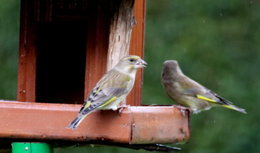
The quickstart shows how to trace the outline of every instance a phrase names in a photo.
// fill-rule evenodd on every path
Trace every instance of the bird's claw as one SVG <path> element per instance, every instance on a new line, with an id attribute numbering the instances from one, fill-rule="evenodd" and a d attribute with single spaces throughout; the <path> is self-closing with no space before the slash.
<path id="1" fill-rule="evenodd" d="M 123 106 L 118 107 L 118 113 L 121 114 L 122 113 L 124 109 L 128 107 L 127 105 L 123 105 Z"/>

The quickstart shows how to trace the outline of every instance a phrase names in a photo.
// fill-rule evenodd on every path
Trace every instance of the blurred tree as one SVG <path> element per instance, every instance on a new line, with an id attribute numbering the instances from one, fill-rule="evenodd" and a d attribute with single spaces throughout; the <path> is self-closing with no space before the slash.
<path id="1" fill-rule="evenodd" d="M 18 50 L 19 28 L 19 1 L 15 0 L 1 0 L 0 3 L 0 98 L 3 99 L 10 99 L 15 100 L 16 98 L 16 93 L 17 73 L 17 56 Z"/>
<path id="2" fill-rule="evenodd" d="M 169 0 L 158 1 L 154 0 L 149 0 L 147 8 L 146 41 L 146 49 L 145 56 L 149 66 L 145 69 L 144 86 L 144 104 L 174 104 L 164 92 L 160 82 L 160 76 L 162 64 L 165 60 L 172 59 L 178 60 L 183 70 L 186 74 L 207 87 L 215 91 L 224 97 L 232 101 L 237 105 L 247 109 L 248 113 L 247 115 L 240 114 L 236 112 L 221 108 L 213 108 L 212 110 L 196 115 L 192 115 L 191 122 L 192 136 L 188 143 L 182 146 L 183 152 L 196 153 L 213 153 L 220 152 L 224 153 L 235 152 L 260 152 L 260 136 L 257 131 L 260 127 L 257 117 L 260 113 L 257 109 L 260 105 L 257 101 L 259 99 L 260 87 L 260 70 L 258 67 L 260 63 L 260 10 L 258 1 L 241 1 L 231 0 L 227 1 L 223 0 L 216 1 L 198 0 L 200 1 L 178 0 L 171 1 Z"/>

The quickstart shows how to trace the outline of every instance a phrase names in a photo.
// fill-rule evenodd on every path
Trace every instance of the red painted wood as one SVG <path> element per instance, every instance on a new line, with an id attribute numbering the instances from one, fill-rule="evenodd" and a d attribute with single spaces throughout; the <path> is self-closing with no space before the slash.
<path id="1" fill-rule="evenodd" d="M 106 71 L 107 55 L 109 36 L 109 25 L 108 8 L 108 2 L 101 3 L 103 4 L 99 6 L 98 5 L 101 1 L 99 0 L 97 1 L 93 1 L 89 4 L 89 8 L 91 8 L 89 12 L 88 27 L 88 31 L 86 55 L 86 61 L 85 82 L 85 93 L 84 95 L 85 99 L 88 97 L 89 93 Z"/>
<path id="2" fill-rule="evenodd" d="M 17 100 L 22 101 L 27 101 L 34 102 L 36 97 L 35 92 L 36 84 L 35 86 L 36 72 L 36 54 L 35 33 L 35 27 L 30 16 L 32 12 L 32 6 L 28 0 L 24 0 L 21 4 L 21 20 L 20 31 L 19 52 L 18 74 Z"/>
<path id="3" fill-rule="evenodd" d="M 135 2 L 134 9 L 134 13 L 137 23 L 134 27 L 132 33 L 131 41 L 130 46 L 130 50 L 129 54 L 132 54 L 137 55 L 143 58 L 144 56 L 144 42 L 145 36 L 144 38 L 145 30 L 145 19 L 146 5 L 146 1 L 144 0 L 136 0 Z M 127 104 L 134 106 L 138 106 L 141 105 L 142 99 L 143 78 L 143 70 L 137 72 L 136 81 L 132 91 L 127 98 Z"/>
<path id="4" fill-rule="evenodd" d="M 27 102 L 5 101 L 0 101 L 0 118 L 1 122 L 0 131 L 0 139 L 8 138 L 17 139 L 52 140 L 75 141 L 93 141 L 97 140 L 102 141 L 139 144 L 142 143 L 173 143 L 180 141 L 187 140 L 189 137 L 189 113 L 187 109 L 174 106 L 141 106 L 127 107 L 120 113 L 117 111 L 98 111 L 94 112 L 85 118 L 85 119 L 76 130 L 67 129 L 66 127 L 76 116 L 81 105 L 71 104 L 31 103 Z"/>

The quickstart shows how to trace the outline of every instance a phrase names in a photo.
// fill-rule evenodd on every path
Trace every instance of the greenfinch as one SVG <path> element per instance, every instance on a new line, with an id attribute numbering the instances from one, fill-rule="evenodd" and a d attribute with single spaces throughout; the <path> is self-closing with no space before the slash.
<path id="1" fill-rule="evenodd" d="M 203 110 L 207 110 L 211 108 L 213 106 L 222 106 L 242 113 L 246 113 L 246 111 L 245 110 L 234 105 L 229 101 L 219 96 L 219 95 L 203 86 L 185 75 L 180 68 L 178 62 L 174 60 L 166 60 L 163 65 L 162 76 L 161 80 L 164 87 L 164 88 L 171 99 L 172 99 L 179 104 L 183 106 L 189 107 L 193 113 L 198 113 Z"/>
<path id="2" fill-rule="evenodd" d="M 143 68 L 148 64 L 138 56 L 133 55 L 129 55 L 122 58 L 113 68 L 103 75 L 103 76 L 98 82 L 92 90 L 89 96 L 85 101 L 79 112 L 77 117 L 66 127 L 72 129 L 77 128 L 84 118 L 92 112 L 96 110 L 106 110 L 108 109 L 117 110 L 120 104 L 120 102 L 124 101 L 126 97 L 132 89 L 134 84 L 135 80 L 136 73 L 139 68 Z"/>

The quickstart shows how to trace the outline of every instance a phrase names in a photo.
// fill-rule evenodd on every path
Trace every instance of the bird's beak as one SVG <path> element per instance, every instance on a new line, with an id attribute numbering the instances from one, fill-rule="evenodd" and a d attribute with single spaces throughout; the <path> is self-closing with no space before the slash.
<path id="1" fill-rule="evenodd" d="M 140 59 L 139 60 L 137 64 L 139 67 L 146 67 L 147 65 L 147 64 L 144 60 Z"/>

